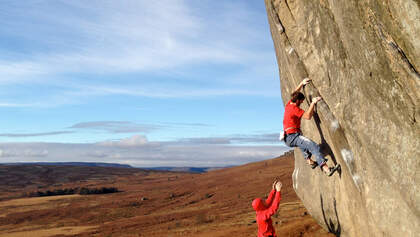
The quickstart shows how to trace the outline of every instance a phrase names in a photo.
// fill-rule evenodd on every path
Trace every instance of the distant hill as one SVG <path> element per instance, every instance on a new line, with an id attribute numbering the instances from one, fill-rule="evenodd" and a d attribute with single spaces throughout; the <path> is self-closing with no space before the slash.
<path id="1" fill-rule="evenodd" d="M 53 185 L 59 187 L 63 184 L 68 183 L 77 183 L 95 180 L 109 181 L 114 180 L 119 177 L 129 176 L 135 174 L 148 174 L 155 171 L 129 167 L 123 167 L 123 165 L 116 164 L 94 163 L 89 163 L 79 162 L 72 163 L 29 163 L 7 164 L 0 164 L 0 200 L 5 197 L 10 196 L 6 193 L 19 191 L 27 191 L 22 189 L 32 190 L 42 188 Z"/>
<path id="2" fill-rule="evenodd" d="M 154 167 L 144 168 L 142 169 L 150 170 L 163 171 L 180 172 L 199 173 L 204 173 L 212 170 L 216 170 L 220 169 L 234 167 L 232 166 L 228 166 L 224 167 Z"/>
<path id="3" fill-rule="evenodd" d="M 110 167 L 129 168 L 133 168 L 132 166 L 125 164 L 111 163 L 91 162 L 26 162 L 22 163 L 18 162 L 19 163 L 6 163 L 2 165 L 44 165 L 63 166 L 78 166 L 97 167 Z"/>
<path id="4" fill-rule="evenodd" d="M 134 168 L 39 165 L 0 165 L 0 236 L 129 236 L 138 235 L 150 237 L 175 236 L 219 237 L 230 236 L 252 237 L 256 235 L 255 211 L 251 207 L 252 200 L 257 197 L 264 198 L 270 190 L 274 179 L 282 180 L 283 186 L 281 193 L 282 197 L 278 213 L 272 217 L 278 236 L 308 236 L 329 237 L 334 236 L 322 229 L 308 213 L 294 192 L 292 184 L 292 175 L 294 168 L 294 158 L 292 153 L 278 158 L 201 173 L 172 172 Z M 104 187 L 117 189 L 121 192 L 93 195 L 69 195 L 37 197 L 27 197 L 32 193 L 62 193 L 69 189 L 84 189 L 95 190 Z M 305 172 L 316 172 L 307 167 Z M 167 169 L 172 167 L 159 167 Z"/>
<path id="5" fill-rule="evenodd" d="M 153 167 L 134 167 L 130 165 L 126 164 L 113 163 L 95 162 L 18 162 L 14 163 L 4 163 L 0 165 L 27 166 L 39 165 L 44 166 L 69 166 L 92 167 L 103 167 L 126 168 L 130 168 L 147 170 L 162 171 L 180 172 L 199 173 L 204 173 L 212 170 L 216 170 L 226 168 L 234 167 L 235 166 L 215 167 L 175 167 L 171 166 Z"/>

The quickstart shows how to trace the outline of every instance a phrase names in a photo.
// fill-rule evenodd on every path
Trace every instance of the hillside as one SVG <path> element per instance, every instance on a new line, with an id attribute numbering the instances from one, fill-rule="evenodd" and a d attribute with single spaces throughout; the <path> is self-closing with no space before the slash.
<path id="1" fill-rule="evenodd" d="M 225 169 L 200 174 L 165 172 L 133 172 L 135 169 L 127 169 L 125 176 L 109 172 L 100 179 L 92 179 L 88 177 L 86 182 L 68 182 L 62 184 L 61 188 L 82 186 L 89 187 L 116 187 L 123 192 L 101 195 L 72 195 L 13 199 L 0 202 L 0 236 L 20 236 L 30 233 L 39 236 L 168 236 L 246 236 L 256 236 L 257 225 L 253 222 L 255 213 L 250 204 L 255 197 L 264 197 L 270 190 L 272 181 L 277 178 L 283 182 L 282 200 L 278 214 L 272 218 L 279 236 L 332 236 L 324 231 L 312 218 L 297 197 L 292 187 L 293 155 Z M 43 190 L 57 188 L 53 185 L 43 188 Z M 102 167 L 90 167 L 94 169 L 102 169 Z M 67 169 L 66 173 L 75 173 Z M 15 195 L 20 194 L 16 190 Z"/>
<path id="2" fill-rule="evenodd" d="M 11 165 L 0 165 L 0 200 L 8 199 L 19 196 L 24 192 L 28 192 L 40 189 L 53 188 L 57 189 L 70 184 L 74 185 L 80 183 L 85 183 L 91 181 L 97 181 L 109 183 L 115 182 L 116 177 L 122 177 L 138 173 L 147 174 L 153 171 L 142 170 L 133 168 L 104 167 L 61 165 L 29 164 L 21 165 L 13 164 Z"/>

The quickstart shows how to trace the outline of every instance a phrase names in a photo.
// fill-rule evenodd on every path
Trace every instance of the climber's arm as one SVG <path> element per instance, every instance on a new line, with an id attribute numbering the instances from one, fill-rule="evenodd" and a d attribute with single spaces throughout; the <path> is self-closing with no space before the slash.
<path id="1" fill-rule="evenodd" d="M 277 212 L 281 198 L 281 192 L 282 184 L 283 183 L 280 182 L 276 183 L 276 190 L 274 199 L 271 205 L 264 211 L 264 215 L 266 219 L 267 219 L 273 215 L 273 214 Z"/>
<path id="2" fill-rule="evenodd" d="M 276 192 L 275 189 L 272 189 L 269 195 L 268 196 L 268 197 L 265 202 L 266 207 L 267 206 L 271 206 L 272 202 Z"/>
<path id="3" fill-rule="evenodd" d="M 321 100 L 323 99 L 320 97 L 316 97 L 314 98 L 313 98 L 308 110 L 303 114 L 302 118 L 309 120 L 312 118 L 314 111 L 315 105 Z"/>

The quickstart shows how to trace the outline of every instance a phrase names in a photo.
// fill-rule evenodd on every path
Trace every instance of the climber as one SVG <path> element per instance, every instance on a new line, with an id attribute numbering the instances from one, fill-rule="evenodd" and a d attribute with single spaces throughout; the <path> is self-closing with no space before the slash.
<path id="1" fill-rule="evenodd" d="M 256 219 L 258 226 L 258 237 L 276 237 L 275 231 L 272 223 L 271 216 L 275 214 L 278 208 L 281 198 L 281 194 L 282 182 L 275 180 L 272 186 L 272 189 L 268 197 L 265 201 L 259 198 L 253 199 L 252 206 L 256 212 Z"/>
<path id="2" fill-rule="evenodd" d="M 308 110 L 306 111 L 302 110 L 299 106 L 305 99 L 304 94 L 300 92 L 301 88 L 307 84 L 312 80 L 306 77 L 298 86 L 295 90 L 291 95 L 291 100 L 287 104 L 285 108 L 284 118 L 283 122 L 284 132 L 284 140 L 286 144 L 290 147 L 299 147 L 303 154 L 303 155 L 307 162 L 311 167 L 313 169 L 319 166 L 323 171 L 326 175 L 330 176 L 341 166 L 337 165 L 333 167 L 329 167 L 326 163 L 327 161 L 321 153 L 319 145 L 313 141 L 306 137 L 302 135 L 300 128 L 301 120 L 303 118 L 309 120 L 313 117 L 314 110 L 315 106 L 322 98 L 318 97 L 313 98 Z M 316 163 L 311 159 L 312 153 L 316 158 Z"/>

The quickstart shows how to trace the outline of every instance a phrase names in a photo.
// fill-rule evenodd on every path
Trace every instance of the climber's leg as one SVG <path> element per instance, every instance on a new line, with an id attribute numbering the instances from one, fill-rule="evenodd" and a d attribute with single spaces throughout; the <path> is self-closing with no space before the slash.
<path id="1" fill-rule="evenodd" d="M 324 163 L 325 165 L 327 160 L 326 160 L 320 151 L 320 146 L 311 140 L 301 135 L 297 136 L 292 143 L 292 145 L 294 145 L 298 147 L 303 151 L 304 150 L 308 150 L 309 153 L 314 154 L 316 158 L 316 163 L 319 165 L 317 166 L 323 167 Z M 309 157 L 304 157 L 307 158 Z"/>
<path id="2" fill-rule="evenodd" d="M 286 135 L 284 140 L 286 145 L 290 147 L 296 147 L 295 143 L 294 142 L 296 139 L 300 134 L 298 133 L 294 133 L 292 134 L 288 134 Z"/>
<path id="3" fill-rule="evenodd" d="M 299 148 L 302 152 L 304 157 L 306 160 L 311 159 L 309 158 L 313 155 L 311 153 L 308 149 L 300 147 Z"/>
<path id="4" fill-rule="evenodd" d="M 311 167 L 313 169 L 317 167 L 319 165 L 311 159 L 312 154 L 308 148 L 306 147 L 299 146 L 300 151 L 301 150 L 306 161 Z M 286 135 L 285 140 L 286 145 L 287 145 L 290 147 L 298 147 L 297 144 L 297 139 L 299 138 L 300 134 L 298 133 L 293 133 L 295 134 L 290 134 Z"/>
<path id="5" fill-rule="evenodd" d="M 316 168 L 318 166 L 317 162 L 313 161 L 311 158 L 312 154 L 308 149 L 299 147 L 299 148 L 301 151 L 308 165 L 310 165 L 312 169 Z"/>

